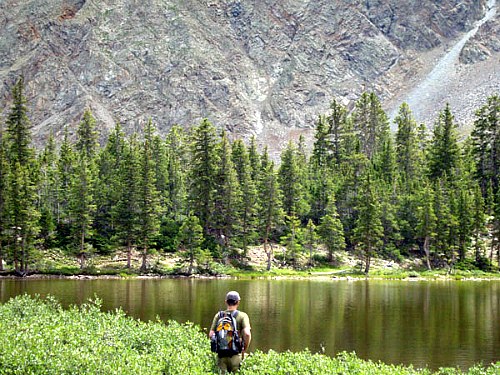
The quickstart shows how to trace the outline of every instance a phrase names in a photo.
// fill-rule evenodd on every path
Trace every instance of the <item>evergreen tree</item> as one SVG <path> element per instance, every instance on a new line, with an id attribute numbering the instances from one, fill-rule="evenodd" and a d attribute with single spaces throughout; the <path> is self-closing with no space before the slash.
<path id="1" fill-rule="evenodd" d="M 487 233 L 486 222 L 486 217 L 485 212 L 484 201 L 481 190 L 480 186 L 476 184 L 476 187 L 473 192 L 472 213 L 471 217 L 469 221 L 470 225 L 472 226 L 471 230 L 474 243 L 474 247 L 475 261 L 477 265 L 481 264 L 481 259 L 484 248 L 484 243 L 483 239 Z M 468 210 L 463 214 L 469 216 L 470 212 Z M 466 258 L 461 252 L 461 259 Z"/>
<path id="2" fill-rule="evenodd" d="M 239 209 L 241 206 L 241 193 L 239 189 L 237 175 L 231 157 L 231 148 L 225 132 L 224 131 L 217 149 L 217 159 L 219 162 L 215 177 L 216 182 L 214 200 L 213 225 L 214 233 L 218 241 L 223 248 L 223 255 L 228 255 L 230 246 L 234 235 L 241 230 L 240 214 Z"/>
<path id="3" fill-rule="evenodd" d="M 250 166 L 250 175 L 252 180 L 256 185 L 259 178 L 259 174 L 261 169 L 261 159 L 257 149 L 256 141 L 255 136 L 252 136 L 248 150 L 248 155 Z"/>
<path id="4" fill-rule="evenodd" d="M 23 93 L 24 87 L 24 78 L 20 77 L 12 90 L 13 103 L 7 119 L 7 130 L 8 138 L 9 158 L 12 166 L 13 165 L 18 162 L 23 168 L 33 162 L 34 150 L 31 141 L 31 124 L 27 114 L 27 100 Z"/>
<path id="5" fill-rule="evenodd" d="M 428 162 L 429 172 L 429 176 L 434 180 L 440 179 L 446 176 L 449 180 L 454 178 L 460 152 L 457 138 L 456 125 L 453 118 L 449 104 L 447 104 L 443 112 L 440 113 L 438 120 L 435 125 L 431 146 L 429 149 L 429 158 Z"/>
<path id="6" fill-rule="evenodd" d="M 71 179 L 71 183 L 69 207 L 73 250 L 75 251 L 80 262 L 80 269 L 86 268 L 86 260 L 93 251 L 93 246 L 88 242 L 93 234 L 93 228 L 94 216 L 96 209 L 95 199 L 97 170 L 96 164 L 97 142 L 97 133 L 95 129 L 95 120 L 89 109 L 86 109 L 77 130 L 77 139 L 76 143 L 77 159 L 75 166 L 74 173 Z"/>
<path id="7" fill-rule="evenodd" d="M 57 233 L 59 246 L 64 247 L 68 245 L 71 241 L 70 236 L 70 228 L 71 220 L 70 209 L 72 182 L 75 169 L 76 159 L 76 155 L 69 140 L 68 128 L 66 127 L 64 131 L 64 136 L 60 148 L 57 163 L 57 185 L 56 189 L 57 193 L 57 205 L 55 218 L 57 225 Z"/>
<path id="8" fill-rule="evenodd" d="M 76 149 L 78 153 L 88 160 L 93 159 L 96 155 L 98 144 L 97 140 L 98 136 L 95 125 L 96 121 L 88 107 L 84 112 L 82 119 L 78 127 L 77 132 L 77 138 Z"/>
<path id="9" fill-rule="evenodd" d="M 170 129 L 166 139 L 167 165 L 168 182 L 167 191 L 168 189 L 167 200 L 168 207 L 167 214 L 174 220 L 179 220 L 186 214 L 186 201 L 187 197 L 186 180 L 186 170 L 185 166 L 189 164 L 187 156 L 187 149 L 186 138 L 182 128 L 175 126 Z"/>
<path id="10" fill-rule="evenodd" d="M 6 153 L 6 146 L 4 140 L 4 132 L 1 122 L 0 124 L 0 271 L 4 270 L 3 264 L 4 260 L 4 244 L 8 238 L 8 225 L 9 221 L 8 208 L 9 207 L 8 200 L 8 196 L 9 188 L 8 184 L 9 176 L 9 165 Z"/>
<path id="11" fill-rule="evenodd" d="M 456 236 L 459 260 L 464 261 L 466 257 L 467 250 L 470 248 L 473 231 L 473 220 L 470 213 L 473 212 L 474 201 L 475 197 L 471 196 L 471 191 L 461 185 L 458 189 L 453 192 L 456 200 L 456 212 L 453 213 L 456 218 Z M 482 210 L 484 216 L 484 207 L 480 206 Z M 482 221 L 484 226 L 484 218 Z"/>
<path id="12" fill-rule="evenodd" d="M 418 129 L 417 124 L 407 103 L 403 103 L 400 107 L 397 117 L 394 119 L 397 125 L 396 142 L 396 160 L 403 180 L 407 191 L 412 181 L 418 177 L 419 164 L 418 149 L 418 144 L 417 133 Z"/>
<path id="13" fill-rule="evenodd" d="M 305 198 L 305 189 L 302 179 L 303 175 L 300 166 L 301 163 L 299 154 L 297 149 L 290 141 L 287 147 L 282 154 L 281 159 L 281 164 L 279 170 L 279 182 L 282 192 L 283 200 L 282 205 L 286 215 L 289 216 L 296 216 L 300 217 L 306 214 L 309 210 L 308 204 Z"/>
<path id="14" fill-rule="evenodd" d="M 38 166 L 39 164 L 38 203 L 38 208 L 40 212 L 40 224 L 42 245 L 46 248 L 52 247 L 56 234 L 56 219 L 58 208 L 58 190 L 57 155 L 54 137 L 51 132 L 47 145 L 39 157 Z"/>
<path id="15" fill-rule="evenodd" d="M 241 193 L 241 202 L 240 213 L 241 227 L 240 233 L 242 240 L 243 256 L 247 255 L 248 244 L 253 242 L 256 238 L 256 227 L 257 191 L 256 186 L 251 174 L 252 173 L 249 155 L 244 144 L 241 140 L 238 140 L 233 143 L 232 150 L 232 159 L 234 163 L 239 185 L 239 190 Z"/>
<path id="16" fill-rule="evenodd" d="M 141 185 L 139 147 L 134 136 L 130 141 L 125 143 L 120 164 L 118 168 L 118 180 L 116 183 L 116 204 L 111 209 L 111 213 L 115 227 L 115 243 L 126 246 L 127 254 L 127 262 L 126 267 L 131 268 L 132 249 L 137 243 L 137 238 L 139 237 L 140 221 L 139 196 Z"/>
<path id="17" fill-rule="evenodd" d="M 7 140 L 8 158 L 10 169 L 8 185 L 10 189 L 9 194 L 9 224 L 11 228 L 14 266 L 16 270 L 24 274 L 28 271 L 28 263 L 34 248 L 34 239 L 39 230 L 38 223 L 39 213 L 36 208 L 37 197 L 36 193 L 37 171 L 36 161 L 34 157 L 34 150 L 31 144 L 31 125 L 27 113 L 26 99 L 23 93 L 24 83 L 22 76 L 17 82 L 12 91 L 13 103 L 7 119 Z"/>
<path id="18" fill-rule="evenodd" d="M 327 120 L 325 116 L 319 116 L 318 120 L 316 124 L 315 139 L 313 147 L 312 155 L 310 160 L 312 165 L 317 169 L 325 169 L 328 164 L 328 161 L 330 157 L 330 146 L 328 128 Z"/>
<path id="19" fill-rule="evenodd" d="M 189 195 L 189 205 L 194 215 L 198 217 L 203 228 L 205 235 L 209 234 L 211 227 L 211 216 L 214 209 L 214 196 L 216 189 L 216 173 L 219 162 L 216 152 L 216 131 L 214 126 L 205 118 L 199 126 L 195 127 L 192 133 L 191 160 L 188 189 Z"/>
<path id="20" fill-rule="evenodd" d="M 270 271 L 274 252 L 270 240 L 272 233 L 282 221 L 283 215 L 283 211 L 281 207 L 282 200 L 277 175 L 274 167 L 274 163 L 268 160 L 267 152 L 265 150 L 262 159 L 262 169 L 260 175 L 258 190 L 258 209 L 259 229 L 260 237 L 264 245 L 264 250 L 267 256 L 267 270 Z"/>
<path id="21" fill-rule="evenodd" d="M 379 141 L 382 134 L 388 132 L 389 125 L 387 117 L 377 96 L 373 93 L 364 92 L 356 103 L 355 109 L 353 113 L 353 121 L 354 129 L 360 140 L 361 152 L 371 159 L 379 147 Z"/>
<path id="22" fill-rule="evenodd" d="M 309 220 L 306 227 L 305 236 L 304 242 L 309 251 L 309 266 L 312 267 L 313 265 L 313 252 L 314 248 L 316 245 L 317 239 L 316 226 L 310 218 Z"/>
<path id="23" fill-rule="evenodd" d="M 149 120 L 144 131 L 144 140 L 140 152 L 140 183 L 138 204 L 139 232 L 138 242 L 142 249 L 142 262 L 140 268 L 141 272 L 145 272 L 147 268 L 147 257 L 150 251 L 154 239 L 159 233 L 161 207 L 159 205 L 159 195 L 156 188 L 154 158 L 152 154 L 153 130 L 154 128 L 151 120 Z"/>
<path id="24" fill-rule="evenodd" d="M 197 217 L 193 215 L 189 215 L 183 223 L 179 230 L 180 256 L 188 262 L 188 275 L 191 275 L 193 271 L 195 263 L 200 264 L 200 259 L 205 255 L 201 248 L 203 241 L 203 229 Z"/>
<path id="25" fill-rule="evenodd" d="M 88 241 L 93 232 L 92 229 L 93 220 L 96 207 L 93 199 L 95 175 L 95 167 L 92 160 L 88 160 L 85 153 L 78 155 L 78 160 L 75 166 L 74 173 L 71 182 L 69 208 L 70 221 L 72 238 L 72 248 L 75 252 L 80 262 L 80 269 L 86 268 L 86 260 L 91 254 L 93 250 L 92 246 Z"/>
<path id="26" fill-rule="evenodd" d="M 434 203 L 435 199 L 433 190 L 427 185 L 421 190 L 418 202 L 417 214 L 418 222 L 416 232 L 417 236 L 422 240 L 422 247 L 425 255 L 427 268 L 431 271 L 431 264 L 430 260 L 431 256 L 431 242 L 435 239 L 436 235 L 437 218 L 434 209 Z"/>
<path id="27" fill-rule="evenodd" d="M 471 135 L 472 139 L 477 168 L 477 176 L 479 179 L 483 196 L 486 196 L 487 190 L 491 183 L 493 194 L 496 194 L 499 186 L 500 164 L 500 123 L 499 119 L 500 107 L 500 96 L 495 95 L 488 98 L 487 103 L 482 107 L 476 111 L 476 119 L 474 123 L 474 128 Z"/>
<path id="28" fill-rule="evenodd" d="M 295 216 L 290 216 L 286 215 L 285 218 L 286 230 L 285 234 L 281 239 L 282 244 L 284 245 L 288 253 L 288 257 L 283 260 L 290 259 L 294 268 L 297 268 L 298 264 L 298 254 L 302 249 L 302 242 L 303 240 L 301 231 L 300 220 Z"/>
<path id="29" fill-rule="evenodd" d="M 345 156 L 349 154 L 353 151 L 352 146 L 352 141 L 354 137 L 354 133 L 352 129 L 352 124 L 348 122 L 347 115 L 347 109 L 334 99 L 330 106 L 331 112 L 327 118 L 328 127 L 326 141 L 328 142 L 328 146 L 331 156 L 327 159 L 332 158 L 335 165 L 339 165 L 344 160 Z"/>
<path id="30" fill-rule="evenodd" d="M 449 266 L 451 265 L 455 258 L 455 249 L 452 242 L 454 240 L 453 235 L 453 230 L 456 226 L 456 218 L 453 214 L 453 198 L 447 195 L 444 186 L 444 181 L 440 180 L 435 181 L 434 194 L 434 212 L 436 216 L 435 239 L 435 245 L 437 256 Z"/>
<path id="31" fill-rule="evenodd" d="M 379 201 L 375 191 L 371 182 L 370 173 L 368 171 L 362 183 L 358 203 L 358 210 L 359 214 L 356 223 L 354 234 L 357 245 L 361 250 L 365 260 L 365 267 L 364 272 L 368 274 L 370 267 L 372 257 L 376 254 L 376 250 L 382 245 L 383 231 Z"/>
<path id="32" fill-rule="evenodd" d="M 322 217 L 318 230 L 319 235 L 325 246 L 328 252 L 328 262 L 333 263 L 333 253 L 336 251 L 343 251 L 346 247 L 342 223 L 337 212 L 334 195 L 332 194 L 329 199 L 326 215 Z"/>
<path id="33" fill-rule="evenodd" d="M 123 157 L 125 145 L 125 137 L 120 124 L 116 123 L 115 127 L 109 136 L 104 148 L 99 153 L 97 160 L 97 172 L 96 185 L 94 199 L 96 206 L 96 211 L 93 226 L 95 230 L 95 236 L 93 236 L 98 238 L 100 247 L 109 247 L 110 241 L 114 236 L 115 228 L 114 217 L 112 213 L 113 207 L 115 207 L 119 198 L 119 193 L 118 188 L 120 175 L 119 175 Z"/>
<path id="34" fill-rule="evenodd" d="M 159 195 L 159 203 L 163 210 L 170 205 L 168 201 L 169 197 L 169 181 L 167 156 L 166 145 L 158 135 L 154 135 L 152 142 L 152 153 L 155 170 L 156 189 Z"/>

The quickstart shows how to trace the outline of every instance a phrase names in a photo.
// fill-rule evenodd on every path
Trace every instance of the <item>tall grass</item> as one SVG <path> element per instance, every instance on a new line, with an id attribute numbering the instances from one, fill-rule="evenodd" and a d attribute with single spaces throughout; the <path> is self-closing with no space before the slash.
<path id="1" fill-rule="evenodd" d="M 162 322 L 142 322 L 128 317 L 120 310 L 110 313 L 100 312 L 100 300 L 92 301 L 79 307 L 74 306 L 64 310 L 57 301 L 51 297 L 44 299 L 25 296 L 16 297 L 0 307 L 0 374 L 183 374 L 217 374 L 214 355 L 210 352 L 207 336 L 196 326 L 169 321 L 167 325 Z M 334 358 L 305 351 L 297 353 L 278 353 L 271 351 L 267 353 L 257 351 L 245 359 L 240 374 L 433 374 L 429 371 L 360 360 L 353 354 L 343 353 Z M 471 375 L 488 374 L 500 374 L 500 362 L 487 368 L 473 367 L 466 373 Z M 441 369 L 438 374 L 462 374 L 458 369 Z"/>

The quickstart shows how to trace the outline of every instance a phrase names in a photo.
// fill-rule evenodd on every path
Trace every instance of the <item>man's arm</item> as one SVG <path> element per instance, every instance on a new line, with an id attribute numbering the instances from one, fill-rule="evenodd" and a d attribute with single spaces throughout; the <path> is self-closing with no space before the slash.
<path id="1" fill-rule="evenodd" d="M 243 347 L 243 351 L 245 352 L 246 351 L 251 341 L 251 331 L 250 327 L 247 327 L 243 329 L 244 349 Z"/>

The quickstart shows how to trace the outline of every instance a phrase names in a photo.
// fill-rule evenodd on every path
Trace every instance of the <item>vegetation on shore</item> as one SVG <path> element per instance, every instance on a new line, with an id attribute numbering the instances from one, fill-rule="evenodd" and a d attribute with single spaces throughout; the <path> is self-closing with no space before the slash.
<path id="1" fill-rule="evenodd" d="M 294 270 L 303 270 L 319 264 L 334 264 L 337 253 L 345 251 L 360 261 L 359 271 L 368 274 L 375 258 L 391 259 L 397 263 L 417 257 L 427 270 L 444 269 L 448 274 L 458 270 L 497 272 L 500 255 L 500 131 L 498 118 L 500 98 L 494 94 L 477 111 L 474 129 L 469 137 L 460 142 L 451 107 L 445 106 L 432 126 L 415 123 L 409 106 L 403 103 L 395 120 L 396 134 L 391 133 L 389 120 L 375 94 L 363 93 L 351 113 L 338 100 L 333 100 L 329 113 L 318 117 L 314 140 L 311 153 L 302 138 L 285 146 L 277 166 L 265 148 L 258 151 L 257 141 L 230 140 L 227 132 L 220 132 L 207 119 L 188 130 L 174 125 L 165 137 L 159 135 L 152 121 L 144 125 L 140 134 L 125 135 L 119 123 L 99 146 L 98 124 L 87 108 L 73 134 L 67 127 L 58 148 L 52 136 L 39 151 L 33 145 L 23 82 L 21 78 L 13 88 L 11 108 L 6 111 L 6 125 L 0 124 L 0 267 L 24 277 L 34 270 L 50 270 L 42 266 L 54 251 L 78 260 L 81 273 L 92 273 L 94 256 L 112 256 L 125 249 L 119 272 L 132 273 L 132 252 L 140 252 L 139 273 L 162 272 L 153 259 L 166 254 L 176 254 L 182 264 L 177 269 L 178 274 L 219 274 L 230 265 L 246 272 L 249 248 L 259 245 L 269 271 L 278 263 Z"/>
<path id="2" fill-rule="evenodd" d="M 16 297 L 0 306 L 0 374 L 38 375 L 49 374 L 180 374 L 208 374 L 217 373 L 214 356 L 210 351 L 210 346 L 206 334 L 196 326 L 169 321 L 167 325 L 161 322 L 142 322 L 128 317 L 120 310 L 108 313 L 100 312 L 100 300 L 92 301 L 79 307 L 64 309 L 51 296 L 44 300 L 25 295 Z M 412 374 L 416 375 L 447 374 L 494 375 L 500 370 L 500 361 L 487 367 L 475 366 L 464 372 L 453 368 L 444 368 L 434 372 L 427 369 L 418 369 L 361 360 L 355 354 L 341 353 L 334 358 L 305 351 L 296 353 L 288 352 L 283 353 L 254 351 L 244 362 L 240 374 L 325 374 L 329 373 L 362 374 Z"/>

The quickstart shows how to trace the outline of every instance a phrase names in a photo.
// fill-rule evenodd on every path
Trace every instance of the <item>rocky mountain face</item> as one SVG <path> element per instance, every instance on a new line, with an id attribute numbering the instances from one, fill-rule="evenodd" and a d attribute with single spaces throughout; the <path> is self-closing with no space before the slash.
<path id="1" fill-rule="evenodd" d="M 8 107 L 11 88 L 20 74 L 24 75 L 35 140 L 42 142 L 51 131 L 58 137 L 67 124 L 73 133 L 85 108 L 90 108 L 98 121 L 103 138 L 117 121 L 129 132 L 140 131 L 148 118 L 152 118 L 161 133 L 165 133 L 174 123 L 189 127 L 207 116 L 216 126 L 229 130 L 234 137 L 248 138 L 253 135 L 276 152 L 289 139 L 301 134 L 310 134 L 318 115 L 326 113 L 332 98 L 338 98 L 350 107 L 364 90 L 376 91 L 389 112 L 399 106 L 407 93 L 424 78 L 452 45 L 476 25 L 496 2 L 489 0 L 313 0 L 253 1 L 197 0 L 0 0 L 0 49 L 1 107 Z M 462 49 L 458 68 L 468 72 L 458 78 L 464 89 L 483 81 L 500 86 L 499 55 L 499 18 L 497 13 L 481 26 Z M 461 112 L 457 116 L 464 124 L 471 121 L 473 108 L 464 100 L 455 110 Z M 475 94 L 479 102 L 493 92 Z M 429 111 L 441 110 L 445 103 L 436 103 Z"/>

